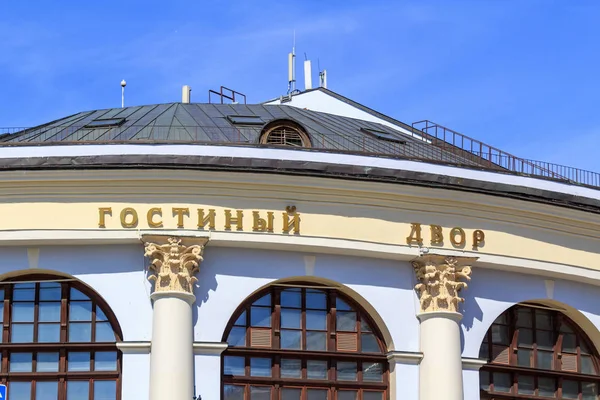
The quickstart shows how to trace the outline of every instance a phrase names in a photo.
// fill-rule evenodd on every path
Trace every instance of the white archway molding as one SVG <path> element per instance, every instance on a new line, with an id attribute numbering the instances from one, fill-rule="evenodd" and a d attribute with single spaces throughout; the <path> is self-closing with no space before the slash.
<path id="1" fill-rule="evenodd" d="M 475 270 L 469 287 L 465 293 L 465 309 L 462 323 L 463 335 L 463 356 L 478 358 L 480 347 L 486 333 L 495 319 L 511 307 L 519 303 L 534 302 L 543 304 L 561 311 L 575 322 L 585 333 L 589 337 L 596 349 L 600 349 L 600 290 L 593 286 L 569 281 L 555 281 L 536 276 L 508 272 L 488 270 Z"/>

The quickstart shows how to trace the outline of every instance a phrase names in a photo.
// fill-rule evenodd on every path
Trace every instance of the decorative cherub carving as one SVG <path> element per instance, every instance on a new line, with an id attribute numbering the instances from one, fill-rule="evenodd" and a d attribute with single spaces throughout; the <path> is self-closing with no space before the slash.
<path id="1" fill-rule="evenodd" d="M 458 265 L 465 262 L 473 262 L 476 258 L 468 258 L 448 257 L 437 255 L 425 255 L 417 259 L 412 262 L 418 282 L 415 287 L 420 300 L 421 312 L 442 311 L 449 311 L 458 312 L 458 307 L 459 303 L 464 302 L 464 298 L 459 296 L 460 291 L 467 288 L 467 284 L 463 280 L 469 281 L 472 270 L 470 266 Z"/>
<path id="2" fill-rule="evenodd" d="M 187 246 L 181 245 L 181 238 L 170 237 L 167 244 L 146 243 L 145 248 L 145 256 L 150 258 L 150 263 L 149 267 L 153 274 L 149 276 L 149 280 L 154 282 L 155 286 L 155 292 L 164 291 L 177 291 L 189 293 L 193 293 L 193 286 L 197 279 L 195 275 L 199 270 L 199 263 L 203 260 L 202 253 L 203 255 L 204 244 Z"/>

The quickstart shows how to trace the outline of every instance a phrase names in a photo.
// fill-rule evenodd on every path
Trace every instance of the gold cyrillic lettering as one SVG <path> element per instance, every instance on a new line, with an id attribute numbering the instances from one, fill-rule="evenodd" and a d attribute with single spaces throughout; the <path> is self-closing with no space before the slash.
<path id="1" fill-rule="evenodd" d="M 260 213 L 257 211 L 253 211 L 253 231 L 257 232 L 273 232 L 273 228 L 274 214 L 273 212 L 267 212 L 267 220 L 260 218 Z"/>
<path id="2" fill-rule="evenodd" d="M 162 220 L 155 222 L 153 218 L 155 215 L 162 216 L 162 209 L 160 208 L 151 208 L 147 213 L 147 222 L 150 228 L 159 228 L 163 227 L 163 223 Z"/>
<path id="3" fill-rule="evenodd" d="M 300 224 L 301 220 L 300 218 L 300 214 L 296 212 L 296 206 L 286 206 L 286 212 L 283 213 L 283 233 L 289 234 L 293 228 L 294 234 L 300 234 Z"/>
<path id="4" fill-rule="evenodd" d="M 409 235 L 406 239 L 406 243 L 409 245 L 415 244 L 422 245 L 423 242 L 421 234 L 421 224 L 419 223 L 411 223 L 411 231 Z"/>
<path id="5" fill-rule="evenodd" d="M 133 228 L 137 226 L 138 222 L 138 215 L 135 209 L 128 207 L 126 208 L 125 208 L 121 211 L 120 216 L 121 223 L 124 228 Z M 127 223 L 127 216 L 128 216 L 131 215 L 132 217 L 131 221 Z"/>
<path id="6" fill-rule="evenodd" d="M 459 227 L 454 227 L 450 232 L 450 240 L 453 246 L 458 247 L 460 247 L 464 246 L 466 237 L 465 238 L 465 233 L 463 229 Z M 460 236 L 460 241 L 456 241 L 456 236 Z"/>
<path id="7" fill-rule="evenodd" d="M 243 229 L 243 214 L 242 210 L 236 210 L 236 217 L 232 219 L 231 210 L 227 209 L 225 211 L 225 230 L 231 230 L 231 225 L 232 223 L 236 225 L 236 230 L 238 231 L 242 231 Z"/>
<path id="8" fill-rule="evenodd" d="M 99 228 L 105 228 L 105 216 L 108 215 L 112 216 L 112 211 L 111 207 L 101 207 L 97 210 L 99 210 L 99 222 L 98 224 Z"/>
<path id="9" fill-rule="evenodd" d="M 439 225 L 430 225 L 431 235 L 431 245 L 443 245 L 443 231 L 441 226 Z"/>
<path id="10" fill-rule="evenodd" d="M 202 209 L 198 209 L 198 225 L 197 223 L 198 229 L 204 230 L 204 228 L 208 223 L 209 230 L 215 230 L 215 218 L 216 214 L 214 209 L 210 209 L 208 210 L 208 214 L 205 218 L 204 214 L 204 210 Z"/>
<path id="11" fill-rule="evenodd" d="M 177 228 L 184 228 L 184 216 L 188 216 L 189 218 L 189 208 L 172 208 L 173 216 L 177 215 Z"/>
<path id="12" fill-rule="evenodd" d="M 473 248 L 476 249 L 484 245 L 485 237 L 485 233 L 481 230 L 475 230 L 473 233 Z"/>

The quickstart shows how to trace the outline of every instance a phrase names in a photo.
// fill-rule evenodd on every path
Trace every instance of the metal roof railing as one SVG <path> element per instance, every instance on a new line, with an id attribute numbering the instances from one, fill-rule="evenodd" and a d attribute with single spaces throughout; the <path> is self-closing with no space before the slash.
<path id="1" fill-rule="evenodd" d="M 573 184 L 578 184 L 595 188 L 600 188 L 600 173 L 585 170 L 553 163 L 520 158 L 477 140 L 438 124 L 428 120 L 422 120 L 412 124 L 413 129 L 423 134 L 424 138 L 443 150 L 468 158 L 476 158 L 480 163 L 487 164 L 488 168 L 526 175 L 563 181 Z"/>
<path id="2" fill-rule="evenodd" d="M 575 168 L 541 161 L 522 159 L 437 124 L 427 121 L 420 121 L 412 125 L 414 130 L 424 139 L 418 139 L 399 133 L 391 140 L 359 132 L 353 135 L 334 132 L 319 133 L 313 131 L 309 132 L 312 148 L 332 152 L 391 157 L 487 170 L 559 181 L 564 183 L 581 185 L 600 189 L 600 173 Z M 125 125 L 95 128 L 71 125 L 63 126 L 46 126 L 31 128 L 0 128 L 0 146 L 99 144 L 126 142 L 141 143 L 185 143 L 219 145 L 238 145 L 272 147 L 281 146 L 260 144 L 259 140 L 262 130 L 261 126 L 191 126 Z"/>

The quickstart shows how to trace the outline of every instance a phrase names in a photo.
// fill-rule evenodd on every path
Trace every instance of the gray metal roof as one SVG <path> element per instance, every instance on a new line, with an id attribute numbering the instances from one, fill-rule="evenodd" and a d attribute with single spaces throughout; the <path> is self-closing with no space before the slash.
<path id="1" fill-rule="evenodd" d="M 282 105 L 239 104 L 169 103 L 162 104 L 98 110 L 78 113 L 43 125 L 0 136 L 0 144 L 39 144 L 85 142 L 103 143 L 110 142 L 131 142 L 140 141 L 259 145 L 259 139 L 263 126 L 271 121 L 283 119 L 293 120 L 303 126 L 311 139 L 313 148 L 331 151 L 345 151 L 425 160 L 455 164 L 476 166 L 481 164 L 478 159 L 442 149 L 425 141 L 377 123 Z M 260 117 L 260 124 L 237 124 L 230 121 L 231 116 L 249 116 Z M 98 120 L 116 119 L 116 126 L 90 127 Z"/>

